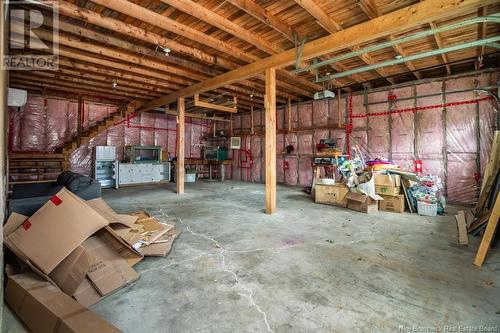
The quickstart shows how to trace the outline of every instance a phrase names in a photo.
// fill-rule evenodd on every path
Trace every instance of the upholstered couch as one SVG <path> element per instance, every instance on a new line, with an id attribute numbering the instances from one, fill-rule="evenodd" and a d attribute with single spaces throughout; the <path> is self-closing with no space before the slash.
<path id="1" fill-rule="evenodd" d="M 16 212 L 28 216 L 30 216 L 46 203 L 50 198 L 64 187 L 84 200 L 88 200 L 97 198 L 101 196 L 101 186 L 98 181 L 89 177 L 69 171 L 65 171 L 60 174 L 55 182 L 27 184 L 17 184 L 13 185 L 11 200 L 9 202 L 9 213 Z"/>

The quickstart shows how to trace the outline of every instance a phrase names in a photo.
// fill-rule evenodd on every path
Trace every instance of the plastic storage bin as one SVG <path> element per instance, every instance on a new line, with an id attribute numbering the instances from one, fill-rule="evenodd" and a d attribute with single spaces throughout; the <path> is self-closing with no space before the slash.
<path id="1" fill-rule="evenodd" d="M 437 216 L 437 203 L 427 203 L 418 201 L 417 206 L 417 210 L 419 215 L 428 216 Z"/>
<path id="2" fill-rule="evenodd" d="M 186 173 L 185 176 L 185 182 L 188 183 L 192 183 L 196 182 L 196 173 Z"/>

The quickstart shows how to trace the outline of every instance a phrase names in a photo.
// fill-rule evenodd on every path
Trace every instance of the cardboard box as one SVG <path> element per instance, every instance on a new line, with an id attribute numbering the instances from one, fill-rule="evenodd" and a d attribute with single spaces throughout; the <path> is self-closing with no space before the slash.
<path id="1" fill-rule="evenodd" d="M 44 273 L 48 274 L 79 245 L 98 230 L 106 226 L 108 221 L 74 194 L 64 188 L 55 195 L 32 216 L 25 221 L 21 226 L 7 236 L 5 240 L 6 245 L 15 247 L 19 252 Z"/>
<path id="2" fill-rule="evenodd" d="M 365 213 L 373 213 L 378 211 L 378 202 L 367 195 L 360 193 L 350 192 L 346 195 L 347 203 L 347 208 L 357 211 Z"/>
<path id="3" fill-rule="evenodd" d="M 58 265 L 49 275 L 59 288 L 67 294 L 72 296 L 85 277 L 90 268 L 90 260 L 84 247 L 78 246 L 75 250 Z"/>
<path id="4" fill-rule="evenodd" d="M 386 195 L 382 196 L 384 200 L 380 201 L 379 202 L 379 210 L 385 211 L 389 211 L 399 213 L 403 213 L 405 210 L 405 199 L 404 195 L 392 196 L 384 196 Z"/>
<path id="5" fill-rule="evenodd" d="M 347 207 L 347 201 L 346 196 L 349 191 L 348 187 L 344 184 L 337 184 L 329 185 L 317 184 L 315 187 L 315 202 L 325 204 L 335 205 L 343 207 Z"/>
<path id="6" fill-rule="evenodd" d="M 401 185 L 401 178 L 399 175 L 389 174 L 380 174 L 374 173 L 375 186 L 376 185 L 391 187 L 400 187 Z"/>
<path id="7" fill-rule="evenodd" d="M 129 255 L 122 249 L 122 245 L 117 240 L 110 237 L 106 230 L 100 230 L 94 235 L 85 240 L 82 245 L 85 249 L 88 255 L 90 263 L 90 267 L 87 276 L 99 293 L 104 296 L 138 279 L 139 275 L 135 272 L 127 261 L 126 256 L 122 258 L 122 254 Z"/>
<path id="8" fill-rule="evenodd" d="M 397 187 L 381 185 L 376 185 L 375 187 L 375 191 L 377 194 L 389 196 L 396 196 L 400 195 L 401 187 Z"/>
<path id="9" fill-rule="evenodd" d="M 15 312 L 31 331 L 37 333 L 83 333 L 92 332 L 117 333 L 121 331 L 103 319 L 79 304 L 69 296 L 65 294 L 56 287 L 34 275 L 30 273 L 9 276 L 5 293 L 5 299 L 10 308 Z"/>

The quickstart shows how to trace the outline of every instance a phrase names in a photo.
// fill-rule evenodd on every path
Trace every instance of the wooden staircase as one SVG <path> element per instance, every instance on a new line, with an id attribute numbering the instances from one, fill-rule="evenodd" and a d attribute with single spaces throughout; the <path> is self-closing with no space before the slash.
<path id="1" fill-rule="evenodd" d="M 78 148 L 82 145 L 89 143 L 91 139 L 97 136 L 112 127 L 118 122 L 125 119 L 117 113 L 114 113 L 105 118 L 97 123 L 93 126 L 89 128 L 79 136 L 75 136 L 71 141 L 65 144 L 61 151 L 62 155 L 64 159 L 63 166 L 64 170 L 68 170 L 70 166 L 69 161 L 71 154 Z"/>

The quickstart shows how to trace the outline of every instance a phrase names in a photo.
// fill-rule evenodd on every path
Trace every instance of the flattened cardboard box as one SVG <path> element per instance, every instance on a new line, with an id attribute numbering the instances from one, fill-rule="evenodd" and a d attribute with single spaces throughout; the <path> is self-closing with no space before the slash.
<path id="1" fill-rule="evenodd" d="M 114 258 L 119 257 L 127 263 L 128 268 L 122 265 L 123 261 L 119 260 L 122 264 L 116 267 L 124 270 L 117 273 L 120 278 L 116 279 L 116 275 L 108 275 L 113 284 L 103 279 L 109 272 L 108 270 L 99 269 L 99 264 L 90 270 L 92 270 L 91 274 L 93 281 L 89 278 L 89 273 L 78 287 L 73 296 L 79 303 L 85 306 L 89 306 L 96 303 L 113 292 L 129 283 L 135 281 L 138 277 L 137 273 L 129 267 L 134 265 L 144 257 L 140 254 L 129 245 L 109 227 L 105 227 L 93 236 L 97 236 L 99 239 L 98 243 L 100 248 L 104 246 L 115 251 Z M 108 256 L 100 257 L 98 252 L 93 251 L 91 260 L 91 265 L 97 263 L 101 260 L 105 260 Z M 110 291 L 107 294 L 103 295 L 98 291 L 98 285 L 102 292 Z M 85 243 L 81 245 L 84 247 L 88 244 Z M 110 267 L 109 266 L 101 266 L 101 268 Z M 110 250 L 106 249 L 107 253 Z"/>
<path id="2" fill-rule="evenodd" d="M 138 279 L 139 276 L 128 263 L 126 259 L 124 259 L 105 235 L 106 231 L 102 230 L 85 240 L 82 245 L 87 252 L 90 259 L 90 269 L 86 275 L 101 295 L 104 296 Z"/>
<path id="3" fill-rule="evenodd" d="M 5 299 L 10 308 L 15 312 L 32 332 L 37 333 L 86 333 L 90 332 L 109 333 L 117 333 L 121 331 L 102 318 L 85 308 L 70 297 L 48 282 L 41 279 L 35 275 L 30 273 L 14 275 L 8 277 L 7 286 L 5 292 Z"/>
<path id="4" fill-rule="evenodd" d="M 87 252 L 83 246 L 78 246 L 75 250 L 58 265 L 49 275 L 62 291 L 71 296 L 72 296 L 85 277 L 90 268 L 90 261 Z"/>
<path id="5" fill-rule="evenodd" d="M 30 261 L 16 246 L 8 241 L 7 237 L 24 223 L 28 217 L 17 213 L 12 213 L 9 217 L 4 226 L 4 237 L 6 246 L 15 254 L 17 258 L 22 271 L 29 269 L 39 276 L 55 285 L 57 285 L 64 290 L 69 291 L 79 285 L 86 273 L 82 275 L 82 270 L 88 270 L 89 265 L 85 263 L 84 258 L 79 254 L 75 263 L 74 258 L 67 261 L 68 257 L 59 264 L 53 271 L 54 275 L 50 276 L 41 271 L 35 266 Z M 68 284 L 72 281 L 74 285 Z M 71 257 L 74 251 L 68 256 Z M 79 252 L 78 247 L 75 251 Z M 57 280 L 56 282 L 53 277 Z"/>
<path id="6" fill-rule="evenodd" d="M 66 189 L 63 189 L 54 196 L 32 216 L 6 238 L 6 242 L 12 244 L 26 257 L 44 273 L 48 274 L 81 243 L 98 230 L 107 225 L 108 221 L 82 200 Z"/>
<path id="7" fill-rule="evenodd" d="M 318 203 L 336 205 L 343 207 L 347 207 L 347 201 L 346 196 L 349 191 L 349 189 L 346 185 L 342 184 L 337 184 L 329 185 L 319 184 L 315 186 L 315 202 Z"/>

